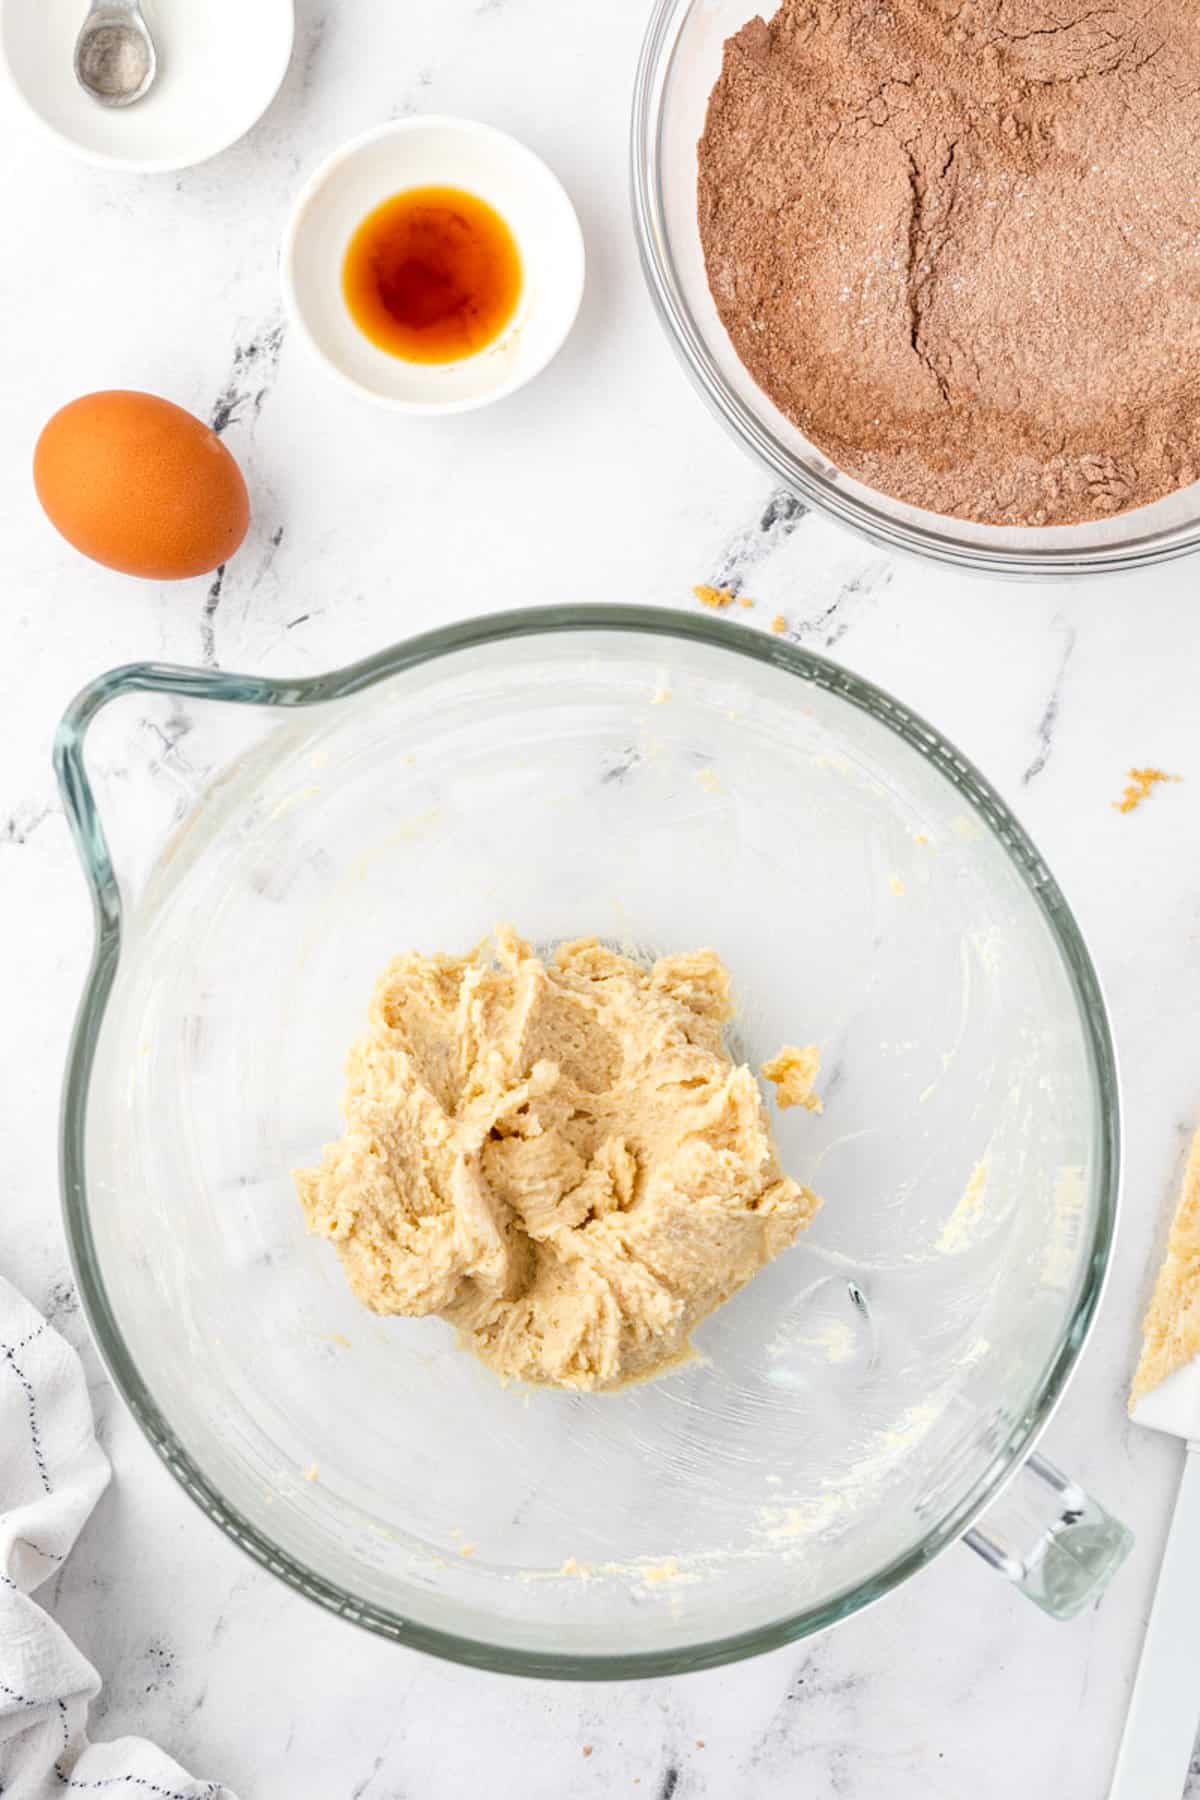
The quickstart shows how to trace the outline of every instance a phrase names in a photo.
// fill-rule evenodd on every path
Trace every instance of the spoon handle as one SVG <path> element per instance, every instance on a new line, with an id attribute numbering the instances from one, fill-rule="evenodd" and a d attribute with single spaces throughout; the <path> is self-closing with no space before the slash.
<path id="1" fill-rule="evenodd" d="M 1166 1545 L 1111 1788 L 1109 1800 L 1174 1800 L 1184 1792 L 1200 1712 L 1200 1637 L 1196 1632 L 1195 1599 L 1200 1581 L 1200 1449 L 1190 1442 Z"/>

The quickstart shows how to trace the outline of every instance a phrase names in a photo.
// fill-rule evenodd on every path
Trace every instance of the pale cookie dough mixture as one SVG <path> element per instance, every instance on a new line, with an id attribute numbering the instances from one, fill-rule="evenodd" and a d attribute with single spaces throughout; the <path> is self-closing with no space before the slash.
<path id="1" fill-rule="evenodd" d="M 775 1086 L 777 1103 L 782 1110 L 798 1105 L 817 1113 L 823 1110 L 822 1102 L 813 1090 L 819 1071 L 819 1051 L 816 1045 L 800 1047 L 785 1044 L 776 1056 L 761 1066 L 761 1075 Z"/>
<path id="2" fill-rule="evenodd" d="M 1143 1350 L 1130 1393 L 1130 1406 L 1195 1357 L 1200 1350 L 1200 1132 L 1196 1133 L 1190 1150 L 1177 1209 L 1169 1234 L 1168 1249 L 1143 1326 Z"/>
<path id="3" fill-rule="evenodd" d="M 587 939 L 562 945 L 547 965 L 509 928 L 465 959 L 403 955 L 388 966 L 375 989 L 367 1032 L 350 1050 L 344 1099 L 345 1135 L 295 1180 L 309 1229 L 334 1241 L 354 1294 L 378 1314 L 439 1315 L 457 1325 L 464 1344 L 503 1377 L 576 1389 L 608 1389 L 654 1374 L 688 1354 L 691 1330 L 794 1239 L 820 1207 L 816 1196 L 781 1172 L 760 1089 L 750 1068 L 733 1064 L 722 1043 L 722 1027 L 731 1015 L 729 975 L 714 951 L 700 950 L 642 966 Z"/>

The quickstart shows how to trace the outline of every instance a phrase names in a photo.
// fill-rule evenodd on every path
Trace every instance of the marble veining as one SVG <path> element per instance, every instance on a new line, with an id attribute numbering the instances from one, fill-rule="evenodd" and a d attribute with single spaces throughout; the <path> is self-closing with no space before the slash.
<path id="1" fill-rule="evenodd" d="M 1062 634 L 1062 651 L 1056 667 L 1053 684 L 1037 726 L 1037 751 L 1022 776 L 1022 784 L 1025 788 L 1043 772 L 1051 756 L 1062 704 L 1064 686 L 1077 641 L 1076 629 L 1064 621 L 1058 621 Z"/>
<path id="2" fill-rule="evenodd" d="M 789 623 L 784 634 L 824 652 L 830 651 L 840 644 L 864 615 L 880 604 L 893 576 L 893 565 L 887 559 L 877 558 L 864 568 L 841 582 L 831 599 L 821 601 L 814 613 Z"/>
<path id="3" fill-rule="evenodd" d="M 1200 716 L 1195 705 L 1196 564 L 1077 586 L 991 584 L 879 553 L 777 492 L 704 409 L 675 362 L 643 289 L 628 216 L 625 156 L 629 89 L 646 10 L 643 0 L 567 10 L 553 0 L 442 0 L 396 8 L 379 0 L 298 0 L 296 56 L 278 100 L 248 139 L 212 163 L 172 178 L 124 178 L 76 164 L 9 107 L 0 114 L 10 238 L 23 251 L 0 264 L 5 657 L 0 662 L 0 916 L 4 929 L 0 1055 L 9 1074 L 0 1196 L 0 1266 L 83 1352 L 93 1406 L 117 1476 L 46 1598 L 106 1681 L 94 1735 L 140 1732 L 245 1800 L 450 1800 L 482 1792 L 506 1800 L 968 1800 L 1096 1800 L 1105 1792 L 1179 1470 L 1179 1446 L 1129 1426 L 1122 1405 L 1184 1131 L 1200 1120 L 1200 918 L 1191 848 L 1200 837 Z M 950 1551 L 889 1601 L 826 1636 L 723 1671 L 611 1689 L 501 1679 L 433 1662 L 379 1641 L 293 1597 L 203 1520 L 144 1443 L 96 1360 L 77 1304 L 58 1214 L 55 1132 L 61 1068 L 90 947 L 90 912 L 49 769 L 53 729 L 71 695 L 106 667 L 144 658 L 308 675 L 371 653 L 405 634 L 507 605 L 616 600 L 693 608 L 696 582 L 732 587 L 757 603 L 724 614 L 741 629 L 766 632 L 778 612 L 798 642 L 841 659 L 935 723 L 994 782 L 1033 835 L 1089 935 L 1108 995 L 1125 1073 L 1129 1173 L 1120 1245 L 1098 1329 L 1044 1445 L 1137 1532 L 1135 1554 L 1097 1611 L 1055 1627 L 961 1550 Z M 579 209 L 590 255 L 588 287 L 576 330 L 551 369 L 518 396 L 477 416 L 424 422 L 375 412 L 328 380 L 279 318 L 276 250 L 290 198 L 315 163 L 349 135 L 414 108 L 478 116 L 524 137 L 559 172 Z M 176 586 L 129 581 L 84 563 L 50 531 L 31 494 L 29 452 L 45 417 L 74 394 L 109 385 L 145 386 L 214 421 L 245 471 L 255 506 L 249 539 L 222 576 Z M 146 709 L 129 717 L 127 751 L 161 757 L 184 795 L 196 773 L 187 712 Z M 1181 776 L 1128 817 L 1113 810 L 1129 767 L 1152 762 Z M 114 817 L 114 841 L 148 854 L 156 826 Z"/>
<path id="4" fill-rule="evenodd" d="M 773 492 L 753 522 L 737 531 L 722 549 L 715 565 L 711 586 L 737 595 L 741 594 L 748 578 L 759 565 L 768 559 L 777 548 L 791 536 L 809 515 L 808 508 L 786 490 L 779 489 Z"/>
<path id="5" fill-rule="evenodd" d="M 219 437 L 246 413 L 252 421 L 258 418 L 277 373 L 286 330 L 282 316 L 274 313 L 244 344 L 235 344 L 230 372 L 212 409 L 208 422 Z"/>

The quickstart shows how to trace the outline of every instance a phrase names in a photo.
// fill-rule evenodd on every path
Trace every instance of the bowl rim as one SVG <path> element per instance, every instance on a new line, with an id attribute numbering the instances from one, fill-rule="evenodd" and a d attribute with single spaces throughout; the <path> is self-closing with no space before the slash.
<path id="1" fill-rule="evenodd" d="M 1056 1408 L 1097 1313 L 1114 1239 L 1120 1180 L 1122 1134 L 1117 1066 L 1102 988 L 1082 933 L 1061 890 L 1027 834 L 983 775 L 919 715 L 838 663 L 755 629 L 666 609 L 623 605 L 567 606 L 506 611 L 437 628 L 324 675 L 277 678 L 153 663 L 120 666 L 87 684 L 69 705 L 55 735 L 53 759 L 64 807 L 91 894 L 95 928 L 93 952 L 69 1046 L 60 1117 L 60 1179 L 64 1224 L 76 1282 L 95 1342 L 114 1384 L 155 1451 L 203 1512 L 249 1555 L 300 1594 L 384 1637 L 460 1664 L 512 1674 L 573 1680 L 612 1680 L 677 1674 L 736 1661 L 821 1632 L 886 1595 L 960 1538 L 1020 1466 Z M 638 634 L 700 643 L 771 666 L 846 701 L 888 728 L 939 770 L 1008 856 L 1054 939 L 1076 1003 L 1091 1075 L 1094 1221 L 1078 1294 L 1052 1354 L 988 1467 L 918 1544 L 817 1606 L 694 1645 L 601 1654 L 521 1648 L 467 1637 L 420 1623 L 346 1590 L 282 1549 L 224 1498 L 175 1436 L 126 1345 L 100 1270 L 89 1214 L 86 1153 L 88 1095 L 100 1028 L 118 970 L 122 936 L 122 900 L 83 757 L 89 724 L 112 699 L 132 693 L 162 693 L 287 711 L 353 697 L 388 679 L 454 654 L 518 639 L 581 633 Z"/>
<path id="2" fill-rule="evenodd" d="M 1089 548 L 1058 547 L 1013 549 L 969 541 L 953 535 L 954 520 L 947 519 L 943 530 L 896 519 L 802 464 L 733 389 L 711 355 L 684 296 L 672 254 L 662 187 L 664 101 L 682 27 L 700 0 L 653 0 L 635 74 L 629 132 L 630 198 L 640 263 L 655 311 L 695 389 L 726 428 L 783 487 L 809 505 L 870 542 L 978 574 L 1029 580 L 1130 572 L 1174 560 L 1200 549 L 1200 517 L 1163 538 L 1153 536 Z M 747 20 L 754 14 L 753 0 L 746 0 Z"/>
<path id="3" fill-rule="evenodd" d="M 377 407 L 397 414 L 433 418 L 475 412 L 511 396 L 544 372 L 564 346 L 577 321 L 586 283 L 586 248 L 576 207 L 560 177 L 538 153 L 512 134 L 485 121 L 452 114 L 422 113 L 380 123 L 341 143 L 322 158 L 299 189 L 286 220 L 279 255 L 279 279 L 287 315 L 313 357 L 348 390 Z M 380 392 L 349 373 L 330 353 L 311 329 L 300 299 L 296 273 L 297 246 L 310 206 L 335 173 L 371 144 L 387 139 L 433 128 L 486 138 L 505 156 L 532 165 L 563 205 L 562 253 L 564 272 L 569 277 L 570 291 L 560 330 L 547 336 L 539 356 L 494 388 L 448 400 L 416 400 Z"/>

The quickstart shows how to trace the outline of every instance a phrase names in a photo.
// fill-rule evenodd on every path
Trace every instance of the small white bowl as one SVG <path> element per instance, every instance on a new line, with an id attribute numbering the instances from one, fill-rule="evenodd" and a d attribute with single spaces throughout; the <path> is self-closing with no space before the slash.
<path id="1" fill-rule="evenodd" d="M 385 407 L 418 414 L 449 414 L 477 409 L 517 390 L 547 365 L 570 332 L 582 297 L 585 263 L 583 240 L 575 210 L 560 182 L 537 156 L 509 135 L 479 122 L 443 116 L 420 116 L 382 125 L 343 146 L 324 161 L 300 192 L 282 242 L 281 275 L 286 304 L 301 333 L 321 360 L 358 393 Z M 513 232 L 522 263 L 522 290 L 514 317 L 492 345 L 466 358 L 445 364 L 415 364 L 376 347 L 353 322 L 342 293 L 342 269 L 349 240 L 366 215 L 393 194 L 422 185 L 460 186 L 492 205 Z"/>
<path id="2" fill-rule="evenodd" d="M 96 103 L 77 85 L 73 67 L 74 44 L 87 10 L 86 0 L 0 0 L 0 61 L 24 103 L 55 138 L 89 163 L 143 173 L 176 170 L 204 161 L 230 146 L 248 131 L 271 103 L 288 68 L 294 36 L 294 0 L 144 0 L 142 9 L 156 46 L 158 74 L 149 94 L 129 107 L 113 109 Z"/>

